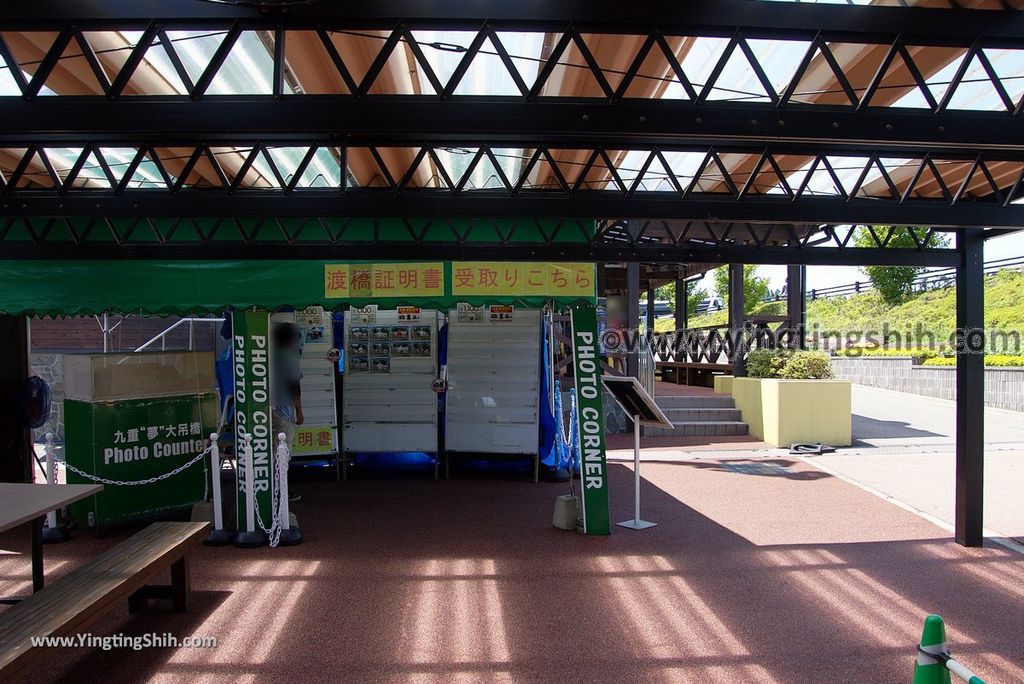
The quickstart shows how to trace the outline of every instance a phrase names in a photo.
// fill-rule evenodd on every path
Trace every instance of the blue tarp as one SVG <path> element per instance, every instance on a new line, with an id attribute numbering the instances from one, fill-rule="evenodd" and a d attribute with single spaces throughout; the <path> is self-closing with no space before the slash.
<path id="1" fill-rule="evenodd" d="M 547 335 L 543 335 L 543 359 L 541 365 L 540 394 L 540 412 L 539 416 L 540 430 L 540 450 L 541 462 L 545 465 L 552 468 L 559 468 L 561 460 L 556 437 L 557 427 L 557 421 L 547 400 L 550 390 L 548 377 L 550 373 L 549 364 L 550 360 Z"/>

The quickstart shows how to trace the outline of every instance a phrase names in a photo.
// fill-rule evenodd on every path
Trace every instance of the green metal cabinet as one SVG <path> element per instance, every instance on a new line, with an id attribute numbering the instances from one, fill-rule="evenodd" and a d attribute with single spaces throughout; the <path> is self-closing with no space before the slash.
<path id="1" fill-rule="evenodd" d="M 138 482 L 162 476 L 189 462 L 207 448 L 209 434 L 216 429 L 219 407 L 211 352 L 163 352 L 155 354 L 121 354 L 69 356 L 65 358 L 65 458 L 68 466 L 111 481 Z M 210 462 L 205 458 L 167 479 L 132 485 L 104 483 L 103 492 L 69 506 L 69 513 L 81 526 L 103 526 L 151 517 L 189 507 L 205 498 Z M 92 481 L 68 468 L 67 483 L 87 483 Z"/>

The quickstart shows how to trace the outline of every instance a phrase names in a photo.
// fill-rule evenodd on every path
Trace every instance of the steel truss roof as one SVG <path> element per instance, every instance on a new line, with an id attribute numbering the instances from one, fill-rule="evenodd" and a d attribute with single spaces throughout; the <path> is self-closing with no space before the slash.
<path id="1" fill-rule="evenodd" d="M 0 54 L 22 96 L 0 97 L 0 212 L 9 228 L 28 215 L 61 225 L 97 213 L 103 226 L 125 219 L 143 224 L 184 213 L 238 222 L 252 216 L 273 222 L 295 217 L 652 217 L 730 226 L 814 225 L 799 238 L 842 224 L 888 224 L 1013 229 L 1024 224 L 1021 183 L 1024 179 L 1024 99 L 993 64 L 993 50 L 1024 50 L 1024 15 L 1008 11 L 787 4 L 731 0 L 644 3 L 640 8 L 600 1 L 500 3 L 381 2 L 367 8 L 335 4 L 260 6 L 103 1 L 77 5 L 41 0 L 29 5 L 0 7 Z M 270 90 L 263 96 L 216 95 L 209 88 L 246 32 L 260 32 L 273 66 Z M 758 239 L 737 241 L 731 229 L 713 246 L 662 242 L 658 248 L 694 260 L 722 261 L 727 249 L 868 254 L 848 245 L 804 251 L 798 242 L 780 246 Z M 483 54 L 498 58 L 515 85 L 516 95 L 459 95 L 460 82 Z M 450 76 L 434 70 L 416 33 L 421 30 L 461 30 L 472 36 Z M 535 31 L 551 36 L 533 78 L 523 77 L 502 41 L 503 31 Z M 170 31 L 202 29 L 224 35 L 200 74 L 186 70 Z M 757 40 L 804 41 L 806 52 L 785 83 L 772 79 L 755 46 Z M 289 64 L 289 47 L 297 41 L 324 56 L 318 76 L 335 85 L 331 91 L 308 95 Z M 184 87 L 181 93 L 150 92 L 135 82 L 151 50 L 162 49 Z M 747 101 L 722 101 L 723 75 L 734 58 L 749 63 L 762 94 Z M 725 41 L 708 75 L 698 80 L 685 64 L 683 42 L 704 37 Z M 998 104 L 994 111 L 958 110 L 953 105 L 975 64 Z M 414 94 L 400 94 L 387 84 L 387 64 L 400 56 L 424 77 Z M 341 182 L 329 187 L 303 179 L 311 158 L 324 150 L 337 165 Z M 94 47 L 96 32 L 141 31 L 114 61 Z M 662 66 L 659 81 L 680 91 L 678 100 L 661 99 L 647 84 L 652 59 Z M 13 47 L 27 36 L 47 46 L 31 64 Z M 568 92 L 556 83 L 565 69 L 584 76 L 590 87 Z M 360 60 L 343 42 L 355 34 L 376 47 Z M 70 57 L 79 62 L 74 88 L 55 82 Z M 119 240 L 114 229 L 110 245 L 132 250 L 171 245 L 158 235 L 142 248 Z M 274 150 L 286 147 L 300 152 L 290 168 L 274 160 Z M 614 63 L 595 47 L 601 38 L 622 47 Z M 595 244 L 574 250 L 632 250 L 656 247 Z M 910 92 L 924 100 L 922 107 L 893 106 Z M 957 62 L 949 81 L 936 88 L 935 74 Z M 47 240 L 35 236 L 17 247 L 25 255 Z M 510 147 L 519 150 L 514 171 L 502 163 Z M 444 159 L 455 148 L 465 157 L 459 169 Z M 155 168 L 155 177 L 140 183 L 138 170 Z M 54 161 L 54 148 L 64 148 L 65 161 Z M 351 173 L 353 157 L 360 158 L 360 173 Z M 113 147 L 129 160 L 112 160 Z"/>
<path id="2" fill-rule="evenodd" d="M 756 222 L 914 224 L 949 227 L 977 224 L 1009 228 L 1024 224 L 1024 206 L 1011 204 L 1024 193 L 1024 152 L 936 156 L 903 149 L 896 167 L 876 153 L 828 154 L 810 147 L 779 144 L 764 146 L 662 146 L 643 150 L 640 167 L 623 170 L 604 147 L 576 148 L 585 162 L 560 165 L 554 146 L 537 146 L 524 155 L 519 173 L 509 176 L 499 158 L 508 144 L 469 146 L 460 142 L 420 146 L 406 168 L 391 168 L 384 160 L 385 145 L 355 146 L 372 156 L 378 170 L 366 187 L 353 186 L 344 178 L 337 187 L 326 188 L 305 173 L 317 150 L 326 149 L 342 169 L 353 148 L 339 145 L 293 144 L 286 147 L 302 152 L 296 165 L 285 168 L 272 154 L 279 146 L 237 140 L 199 144 L 170 140 L 143 146 L 126 147 L 124 143 L 63 142 L 59 149 L 74 149 L 72 166 L 58 170 L 51 157 L 52 145 L 30 143 L 27 147 L 0 149 L 17 159 L 6 179 L 0 180 L 0 205 L 6 212 L 28 215 L 76 215 L 97 211 L 113 216 L 177 216 L 183 205 L 203 216 L 314 215 L 393 216 L 398 205 L 406 215 L 430 217 L 540 217 L 648 215 L 690 220 L 718 220 Z M 442 160 L 440 151 L 462 148 L 469 160 L 460 174 Z M 692 169 L 686 173 L 675 171 L 666 157 L 671 154 L 690 155 Z M 410 183 L 422 167 L 431 168 L 432 184 L 416 187 Z M 730 168 L 729 160 L 750 157 L 758 161 L 745 169 Z M 105 149 L 130 155 L 130 162 L 113 165 Z M 156 178 L 142 179 L 136 174 L 143 163 L 159 171 Z M 223 155 L 242 155 L 242 164 L 232 167 L 221 163 Z M 538 168 L 544 166 L 546 182 L 532 181 Z M 200 167 L 214 171 L 211 180 L 199 175 Z M 997 179 L 992 169 L 998 166 L 1005 172 Z M 483 187 L 473 181 L 484 176 Z"/>
<path id="3" fill-rule="evenodd" d="M 681 263 L 702 264 L 736 262 L 775 264 L 956 266 L 961 258 L 957 250 L 937 245 L 935 229 L 908 229 L 916 248 L 891 248 L 888 243 L 899 229 L 848 225 L 838 226 L 663 221 L 601 221 L 595 230 L 593 221 L 578 219 L 549 220 L 519 219 L 513 221 L 390 218 L 360 219 L 312 216 L 117 218 L 96 215 L 84 217 L 9 217 L 0 222 L 0 254 L 9 259 L 76 258 L 80 259 L 141 258 L 336 258 L 443 259 Z M 859 229 L 869 236 L 867 243 L 853 241 Z"/>

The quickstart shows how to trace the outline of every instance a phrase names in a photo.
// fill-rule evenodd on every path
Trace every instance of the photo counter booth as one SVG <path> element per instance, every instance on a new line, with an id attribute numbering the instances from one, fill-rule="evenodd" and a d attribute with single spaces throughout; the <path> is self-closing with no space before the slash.
<path id="1" fill-rule="evenodd" d="M 9 262 L 23 285 L 2 303 L 11 311 L 33 298 L 33 306 L 20 309 L 44 314 L 91 314 L 106 311 L 152 314 L 236 313 L 231 349 L 233 387 L 219 389 L 235 398 L 235 422 L 269 437 L 267 397 L 250 393 L 270 374 L 266 348 L 274 322 L 295 323 L 300 333 L 304 425 L 297 428 L 290 449 L 293 456 L 341 456 L 345 465 L 358 456 L 414 451 L 432 456 L 436 468 L 446 453 L 461 458 L 505 457 L 532 460 L 535 478 L 542 451 L 542 422 L 554 409 L 550 370 L 546 365 L 547 311 L 587 311 L 586 340 L 594 355 L 597 343 L 595 264 L 562 262 L 345 262 L 295 260 L 165 262 L 128 260 L 117 262 L 42 262 L 32 269 L 23 262 Z M 211 360 L 202 358 L 203 371 L 174 380 L 189 385 L 190 415 L 178 423 L 207 436 L 219 421 Z M 86 412 L 99 415 L 103 402 L 146 400 L 149 396 L 92 394 L 83 395 L 82 421 L 100 424 Z M 274 444 L 260 438 L 257 477 L 274 470 Z M 254 504 L 267 520 L 275 486 L 272 476 Z M 97 435 L 85 429 L 78 433 L 92 454 L 101 453 Z M 130 355 L 119 363 L 148 377 L 148 370 Z M 108 358 L 89 362 L 97 379 L 111 366 Z M 107 520 L 107 513 L 94 502 L 93 518 Z M 604 467 L 603 441 L 593 460 Z M 84 284 L 79 289 L 62 286 L 68 280 Z M 199 360 L 198 352 L 185 352 L 183 356 Z M 110 507 L 110 521 L 120 515 Z"/>

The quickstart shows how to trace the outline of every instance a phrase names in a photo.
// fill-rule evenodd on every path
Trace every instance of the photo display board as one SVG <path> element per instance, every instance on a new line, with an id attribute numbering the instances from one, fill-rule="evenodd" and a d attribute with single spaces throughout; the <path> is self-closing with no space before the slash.
<path id="1" fill-rule="evenodd" d="M 438 311 L 406 306 L 394 311 L 367 307 L 349 311 L 345 318 L 345 381 L 342 413 L 343 447 L 346 452 L 382 452 L 419 451 L 432 453 L 437 451 L 437 396 L 431 386 L 437 375 L 437 345 Z"/>

